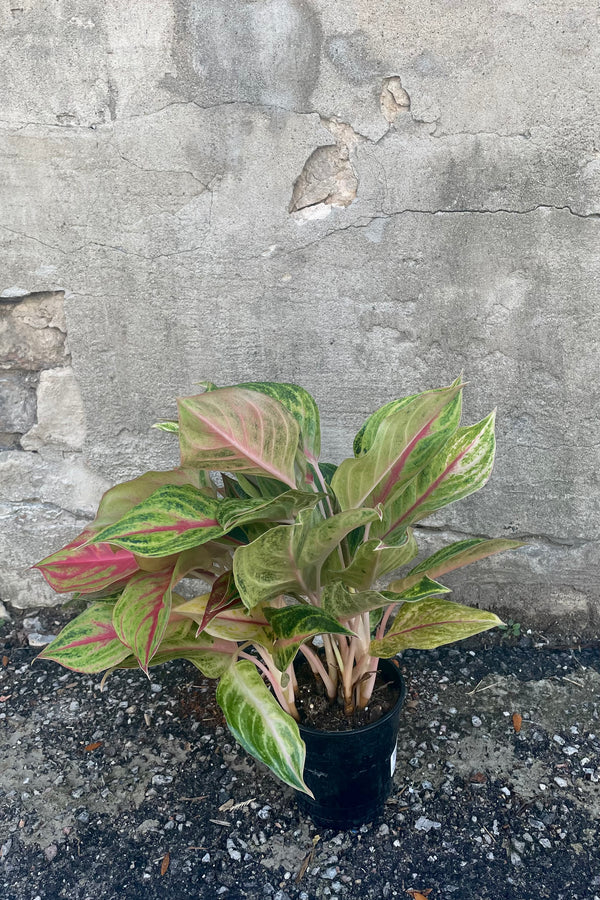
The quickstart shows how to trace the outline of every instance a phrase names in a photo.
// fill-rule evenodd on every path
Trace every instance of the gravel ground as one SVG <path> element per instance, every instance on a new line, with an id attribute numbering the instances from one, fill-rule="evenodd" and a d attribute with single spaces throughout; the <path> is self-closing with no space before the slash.
<path id="1" fill-rule="evenodd" d="M 141 672 L 115 672 L 101 693 L 99 676 L 74 675 L 49 662 L 31 662 L 37 651 L 28 646 L 28 633 L 55 633 L 68 614 L 46 609 L 36 617 L 8 622 L 0 629 L 0 897 L 4 900 L 129 900 L 163 898 L 212 898 L 263 900 L 361 900 L 411 896 L 407 891 L 419 891 L 429 898 L 600 900 L 600 647 L 561 649 L 534 638 L 500 639 L 499 633 L 438 651 L 405 653 L 400 661 L 410 689 L 402 717 L 394 791 L 380 820 L 349 832 L 320 831 L 298 812 L 290 792 L 236 746 L 214 701 L 214 685 L 182 661 L 153 671 L 149 682 Z"/>

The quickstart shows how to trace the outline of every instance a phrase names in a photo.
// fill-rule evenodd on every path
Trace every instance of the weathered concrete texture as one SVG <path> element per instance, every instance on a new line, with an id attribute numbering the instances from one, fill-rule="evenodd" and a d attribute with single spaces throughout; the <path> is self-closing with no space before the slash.
<path id="1" fill-rule="evenodd" d="M 323 410 L 326 459 L 348 454 L 354 432 L 371 410 L 392 397 L 446 383 L 463 370 L 468 383 L 464 419 L 472 422 L 498 405 L 498 456 L 494 477 L 484 492 L 424 524 L 428 543 L 448 534 L 517 535 L 530 540 L 528 549 L 455 575 L 459 597 L 491 604 L 514 617 L 566 623 L 582 632 L 598 627 L 599 426 L 597 385 L 600 206 L 600 44 L 595 3 L 583 0 L 574 11 L 558 0 L 531 5 L 515 0 L 486 5 L 402 3 L 194 0 L 122 5 L 114 0 L 50 6 L 32 1 L 0 13 L 6 62 L 0 75 L 0 155 L 2 162 L 0 245 L 0 338 L 11 381 L 5 406 L 19 425 L 1 429 L 10 454 L 81 453 L 61 496 L 76 496 L 83 466 L 102 484 L 177 463 L 176 446 L 168 436 L 148 429 L 154 420 L 174 414 L 173 395 L 192 393 L 202 377 L 225 383 L 252 378 L 298 381 L 314 392 Z M 53 548 L 44 503 L 64 502 L 45 498 L 27 507 L 32 523 L 39 516 L 35 545 L 20 518 L 17 474 L 9 477 L 13 550 L 5 549 L 2 597 L 15 601 L 21 568 Z M 43 462 L 64 483 L 58 455 Z M 36 421 L 32 423 L 31 386 L 36 392 Z"/>

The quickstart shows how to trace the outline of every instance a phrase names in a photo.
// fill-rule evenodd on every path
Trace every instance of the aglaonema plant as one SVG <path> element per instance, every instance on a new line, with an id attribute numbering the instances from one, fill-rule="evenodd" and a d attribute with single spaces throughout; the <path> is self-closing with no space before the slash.
<path id="1" fill-rule="evenodd" d="M 112 488 L 103 496 L 95 520 L 72 542 L 37 565 L 57 592 L 72 592 L 91 602 L 39 656 L 87 674 L 139 666 L 142 670 L 178 658 L 189 660 L 206 676 L 219 679 L 216 696 L 233 734 L 242 746 L 293 788 L 310 793 L 303 780 L 305 749 L 298 727 L 296 664 L 302 656 L 332 702 L 342 704 L 347 715 L 370 704 L 379 658 L 389 658 L 408 648 L 434 648 L 503 624 L 495 614 L 448 600 L 440 576 L 495 553 L 520 546 L 517 540 L 468 539 L 453 543 L 383 584 L 419 554 L 413 526 L 431 513 L 482 488 L 491 473 L 495 450 L 494 412 L 473 426 L 460 426 L 463 384 L 459 378 L 450 386 L 394 400 L 371 414 L 355 437 L 352 456 L 337 466 L 320 461 L 320 428 L 317 404 L 305 389 L 291 384 L 250 383 L 220 388 L 206 382 L 204 394 L 178 399 L 179 420 L 156 426 L 179 437 L 181 466 L 169 472 L 151 472 Z M 188 600 L 177 590 L 183 579 L 199 579 L 207 588 Z"/>

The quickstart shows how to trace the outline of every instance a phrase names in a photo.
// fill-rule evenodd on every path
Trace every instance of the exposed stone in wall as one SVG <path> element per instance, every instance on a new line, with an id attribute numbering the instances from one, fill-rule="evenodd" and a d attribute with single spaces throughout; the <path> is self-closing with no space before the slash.
<path id="1" fill-rule="evenodd" d="M 37 424 L 21 438 L 21 445 L 24 450 L 39 450 L 45 446 L 56 446 L 69 450 L 81 450 L 85 436 L 85 414 L 78 385 L 71 367 L 41 371 L 37 394 Z"/>
<path id="2" fill-rule="evenodd" d="M 322 124 L 333 136 L 336 144 L 317 147 L 311 154 L 295 183 L 289 208 L 289 213 L 296 213 L 310 207 L 325 206 L 347 207 L 355 199 L 358 186 L 358 177 L 352 162 L 352 155 L 355 148 L 363 138 L 354 132 L 351 126 L 333 119 L 322 119 Z"/>
<path id="3" fill-rule="evenodd" d="M 311 215 L 328 206 L 348 207 L 356 197 L 359 181 L 353 159 L 357 146 L 369 139 L 354 130 L 352 126 L 337 119 L 321 117 L 321 123 L 331 134 L 336 143 L 318 147 L 312 152 L 295 182 L 289 209 L 289 213 L 297 213 L 311 209 Z M 410 99 L 399 76 L 391 76 L 383 79 L 380 97 L 381 113 L 389 125 L 393 124 L 399 115 L 410 111 Z"/>
<path id="4" fill-rule="evenodd" d="M 14 371 L 12 372 L 0 372 L 0 449 L 9 449 L 19 446 L 21 436 L 33 427 L 36 417 L 36 388 L 37 378 L 33 373 Z"/>
<path id="5" fill-rule="evenodd" d="M 45 374 L 41 385 L 41 374 L 50 368 L 56 373 L 69 371 L 70 356 L 66 346 L 66 329 L 64 311 L 64 291 L 28 293 L 17 288 L 4 289 L 0 297 L 0 449 L 38 449 L 32 445 L 26 448 L 22 443 L 23 436 L 35 429 L 40 395 L 47 414 L 49 379 Z M 67 423 L 71 411 L 60 414 Z M 62 397 L 58 396 L 58 403 L 62 405 Z"/>
<path id="6" fill-rule="evenodd" d="M 30 293 L 10 287 L 0 295 L 0 451 L 0 596 L 19 608 L 55 604 L 58 598 L 29 566 L 68 541 L 94 512 L 98 501 L 108 484 L 85 465 L 81 452 L 86 432 L 84 408 L 67 347 L 63 291 Z"/>
<path id="7" fill-rule="evenodd" d="M 394 122 L 400 113 L 407 112 L 410 108 L 410 99 L 408 94 L 402 85 L 401 77 L 396 76 L 392 76 L 387 78 L 383 81 L 380 99 L 381 110 L 386 120 L 390 123 Z"/>
<path id="8" fill-rule="evenodd" d="M 0 369 L 4 370 L 32 372 L 68 364 L 70 359 L 66 346 L 66 329 L 64 313 L 64 292 L 39 292 L 23 295 L 16 291 L 11 297 L 9 288 L 0 297 Z"/>

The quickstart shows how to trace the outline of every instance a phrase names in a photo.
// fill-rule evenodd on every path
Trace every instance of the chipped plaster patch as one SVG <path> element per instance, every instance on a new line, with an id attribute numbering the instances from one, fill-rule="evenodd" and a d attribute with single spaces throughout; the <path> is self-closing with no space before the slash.
<path id="1" fill-rule="evenodd" d="M 384 79 L 380 96 L 380 103 L 381 111 L 386 120 L 390 123 L 394 122 L 400 113 L 410 111 L 410 98 L 407 92 L 402 86 L 402 82 L 399 76 L 392 76 Z"/>
<path id="2" fill-rule="evenodd" d="M 54 445 L 69 450 L 82 450 L 86 430 L 85 423 L 85 413 L 79 387 L 72 368 L 68 366 L 63 368 L 41 371 L 37 395 L 38 404 L 37 411 L 37 424 L 21 438 L 21 444 L 24 450 L 38 450 L 47 445 Z"/>
<path id="3" fill-rule="evenodd" d="M 311 153 L 295 183 L 289 208 L 289 213 L 301 213 L 303 218 L 323 218 L 330 213 L 329 206 L 348 207 L 356 197 L 358 186 L 358 177 L 352 163 L 352 154 L 357 145 L 366 139 L 354 131 L 351 126 L 334 118 L 328 119 L 321 118 L 321 122 L 333 136 L 335 144 L 318 147 Z M 320 207 L 319 213 L 315 215 L 315 210 Z"/>

